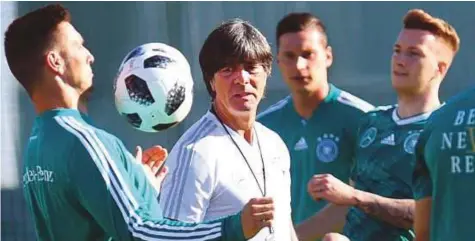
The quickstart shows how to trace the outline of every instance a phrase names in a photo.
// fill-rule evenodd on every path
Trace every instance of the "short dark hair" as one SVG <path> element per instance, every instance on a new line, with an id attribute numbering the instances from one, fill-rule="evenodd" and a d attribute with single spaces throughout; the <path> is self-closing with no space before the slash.
<path id="1" fill-rule="evenodd" d="M 454 53 L 458 52 L 460 44 L 460 39 L 454 27 L 446 21 L 442 19 L 431 16 L 430 14 L 420 9 L 412 9 L 404 16 L 403 23 L 405 29 L 414 29 L 427 31 L 431 33 L 437 37 L 443 40 L 446 44 Z"/>
<path id="2" fill-rule="evenodd" d="M 319 18 L 315 16 L 310 13 L 304 12 L 297 12 L 293 13 L 290 13 L 280 20 L 276 28 L 276 36 L 277 48 L 279 45 L 279 39 L 283 34 L 290 33 L 294 33 L 313 28 L 319 31 L 324 36 L 325 46 L 328 42 L 328 37 L 326 32 L 326 28 L 323 22 Z"/>
<path id="3" fill-rule="evenodd" d="M 51 4 L 28 13 L 25 15 L 14 20 L 9 26 L 5 33 L 4 42 L 5 53 L 8 65 L 13 75 L 29 93 L 35 85 L 35 77 L 40 73 L 44 52 L 51 44 L 53 34 L 57 27 L 62 22 L 71 22 L 71 17 L 69 11 L 59 4 Z"/>
<path id="4" fill-rule="evenodd" d="M 204 82 L 211 97 L 214 98 L 214 93 L 212 90 L 210 82 L 213 78 L 214 74 L 224 67 L 231 66 L 235 66 L 239 64 L 261 64 L 266 72 L 270 75 L 272 62 L 272 56 L 271 47 L 262 33 L 248 22 L 240 19 L 232 19 L 223 23 L 216 28 L 209 34 L 202 47 L 199 54 L 199 60 Z"/>

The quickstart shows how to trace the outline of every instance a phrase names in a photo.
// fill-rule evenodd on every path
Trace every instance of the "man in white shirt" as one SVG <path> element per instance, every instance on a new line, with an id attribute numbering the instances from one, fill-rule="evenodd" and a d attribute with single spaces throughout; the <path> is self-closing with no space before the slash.
<path id="1" fill-rule="evenodd" d="M 264 228 L 250 240 L 297 240 L 291 220 L 290 193 L 290 158 L 286 146 L 277 134 L 255 121 L 257 107 L 264 93 L 267 79 L 271 71 L 272 57 L 271 48 L 263 35 L 249 23 L 239 19 L 233 19 L 222 24 L 209 35 L 201 49 L 199 58 L 205 84 L 212 99 L 211 109 L 203 117 L 187 130 L 173 148 L 167 160 L 169 174 L 162 185 L 160 202 L 164 209 L 164 216 L 168 218 L 188 222 L 211 220 L 238 212 L 250 199 L 264 196 L 274 199 L 274 221 L 270 228 Z"/>

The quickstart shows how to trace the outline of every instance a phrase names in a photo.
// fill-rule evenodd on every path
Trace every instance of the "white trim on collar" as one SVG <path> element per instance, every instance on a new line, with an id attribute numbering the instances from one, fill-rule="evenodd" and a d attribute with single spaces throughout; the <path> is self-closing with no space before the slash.
<path id="1" fill-rule="evenodd" d="M 402 119 L 398 116 L 397 111 L 397 107 L 393 109 L 392 117 L 393 121 L 398 125 L 405 125 L 410 124 L 428 119 L 432 113 L 433 112 L 421 113 L 421 114 L 406 118 Z"/>

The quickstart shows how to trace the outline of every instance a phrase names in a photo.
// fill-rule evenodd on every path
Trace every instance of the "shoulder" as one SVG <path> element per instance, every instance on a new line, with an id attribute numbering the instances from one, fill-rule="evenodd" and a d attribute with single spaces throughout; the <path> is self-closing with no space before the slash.
<path id="1" fill-rule="evenodd" d="M 73 117 L 67 118 L 55 117 L 54 119 L 57 126 L 56 134 L 58 135 L 58 139 L 62 141 L 73 140 L 76 142 L 75 147 L 97 146 L 99 148 L 103 149 L 107 149 L 111 145 L 116 144 L 121 141 L 115 136 L 101 129 L 95 127 L 89 124 L 81 119 L 71 118 Z"/>
<path id="2" fill-rule="evenodd" d="M 291 102 L 291 97 L 290 95 L 272 105 L 257 115 L 257 119 L 262 123 L 263 122 L 267 122 L 271 120 L 279 117 L 284 111 L 286 106 L 288 106 Z"/>
<path id="3" fill-rule="evenodd" d="M 471 102 L 469 103 L 473 103 L 472 100 L 475 100 L 475 87 L 472 87 L 472 88 L 462 92 L 454 96 L 447 101 L 447 106 L 450 106 L 448 107 L 469 101 Z"/>
<path id="4" fill-rule="evenodd" d="M 179 149 L 196 146 L 197 144 L 202 142 L 208 139 L 208 137 L 213 135 L 218 129 L 218 122 L 212 117 L 210 113 L 208 113 L 203 116 L 188 129 L 184 133 L 177 142 L 173 148 L 173 149 L 177 148 Z"/>
<path id="5" fill-rule="evenodd" d="M 268 141 L 273 142 L 280 145 L 282 143 L 283 145 L 283 142 L 280 136 L 276 132 L 264 125 L 259 121 L 256 121 L 255 124 L 256 129 L 265 136 L 266 141 Z"/>
<path id="6" fill-rule="evenodd" d="M 436 121 L 440 119 L 445 119 L 445 116 L 448 115 L 452 114 L 455 112 L 466 109 L 471 109 L 475 108 L 475 105 L 472 103 L 475 103 L 475 88 L 474 88 L 467 90 L 460 93 L 450 98 L 442 107 L 435 111 L 433 113 L 429 119 L 429 122 L 433 122 Z"/>
<path id="7" fill-rule="evenodd" d="M 181 162 L 188 162 L 192 159 L 201 159 L 206 158 L 216 151 L 217 147 L 219 144 L 218 131 L 219 133 L 218 123 L 209 116 L 209 114 L 206 114 L 191 126 L 180 138 L 173 147 L 166 161 L 171 164 Z"/>
<path id="8" fill-rule="evenodd" d="M 367 112 L 367 115 L 376 116 L 384 115 L 388 115 L 392 114 L 392 113 L 397 106 L 395 105 L 386 105 L 384 106 L 378 106 Z"/>
<path id="9" fill-rule="evenodd" d="M 267 147 L 271 148 L 271 147 L 280 155 L 282 155 L 288 157 L 289 153 L 286 145 L 282 139 L 279 134 L 260 123 L 260 122 L 256 121 L 255 125 L 256 129 L 259 131 L 259 137 L 261 142 L 265 142 Z"/>
<path id="10" fill-rule="evenodd" d="M 374 109 L 374 106 L 366 101 L 346 91 L 338 89 L 339 92 L 335 99 L 335 101 L 345 109 L 356 114 L 360 114 L 365 113 Z"/>
<path id="11" fill-rule="evenodd" d="M 69 142 L 70 144 L 68 148 L 61 150 L 69 152 L 71 158 L 68 159 L 69 166 L 71 173 L 84 173 L 77 170 L 86 170 L 90 171 L 93 169 L 104 167 L 105 163 L 113 164 L 116 162 L 121 162 L 126 159 L 125 155 L 128 153 L 120 140 L 113 135 L 103 130 L 93 126 L 80 119 L 68 118 L 54 118 L 59 127 L 58 132 L 61 136 L 60 140 L 64 146 L 64 143 Z"/>
<path id="12" fill-rule="evenodd" d="M 397 106 L 395 105 L 386 105 L 384 106 L 378 106 L 367 112 L 364 116 L 367 118 L 382 118 L 391 117 L 392 114 L 394 110 Z"/>
<path id="13" fill-rule="evenodd" d="M 375 125 L 373 124 L 384 122 L 383 120 L 391 120 L 392 118 L 392 114 L 394 110 L 396 107 L 396 105 L 389 105 L 385 106 L 378 106 L 364 114 L 362 118 L 360 120 L 360 128 L 364 126 L 365 125 Z"/>

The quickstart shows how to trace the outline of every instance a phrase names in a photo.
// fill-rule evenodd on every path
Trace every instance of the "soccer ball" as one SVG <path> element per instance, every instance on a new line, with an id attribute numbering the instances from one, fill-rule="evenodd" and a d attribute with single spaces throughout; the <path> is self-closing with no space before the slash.
<path id="1" fill-rule="evenodd" d="M 192 99 L 193 81 L 189 64 L 184 55 L 176 49 L 168 45 L 161 43 L 149 43 L 137 47 L 127 54 L 120 66 L 114 85 L 115 104 L 118 111 L 121 115 L 125 116 L 127 121 L 136 129 L 147 132 L 156 132 L 165 130 L 174 126 L 183 121 L 190 111 L 192 104 Z"/>

